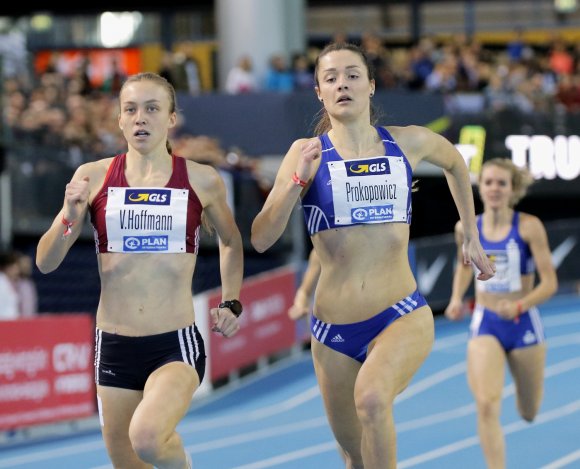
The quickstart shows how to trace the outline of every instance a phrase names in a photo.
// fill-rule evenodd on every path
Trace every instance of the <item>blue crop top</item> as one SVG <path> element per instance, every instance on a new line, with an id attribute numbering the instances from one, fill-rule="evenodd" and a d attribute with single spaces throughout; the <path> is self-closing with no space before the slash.
<path id="1" fill-rule="evenodd" d="M 411 224 L 411 203 L 412 169 L 405 155 L 387 130 L 378 126 L 376 128 L 384 144 L 386 156 L 381 156 L 347 160 L 343 160 L 334 147 L 327 134 L 321 135 L 322 151 L 320 166 L 308 190 L 302 199 L 301 203 L 307 228 L 310 235 L 328 229 L 373 223 L 401 222 Z"/>
<path id="2" fill-rule="evenodd" d="M 486 239 L 483 234 L 482 219 L 481 215 L 477 217 L 477 227 L 479 231 L 479 236 L 482 247 L 491 260 L 495 262 L 496 268 L 496 274 L 490 279 L 486 281 L 476 281 L 477 289 L 481 291 L 500 293 L 513 292 L 521 290 L 521 276 L 533 273 L 535 272 L 535 266 L 532 254 L 529 246 L 521 237 L 519 233 L 519 224 L 520 216 L 519 212 L 514 211 L 511 230 L 503 240 L 499 241 L 491 241 Z"/>

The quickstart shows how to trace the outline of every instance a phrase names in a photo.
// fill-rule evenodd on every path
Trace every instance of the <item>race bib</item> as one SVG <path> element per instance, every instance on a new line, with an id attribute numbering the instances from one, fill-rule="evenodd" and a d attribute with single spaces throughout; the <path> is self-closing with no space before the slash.
<path id="1" fill-rule="evenodd" d="M 106 224 L 109 252 L 136 253 L 181 253 L 186 252 L 186 229 L 188 198 L 188 190 L 163 188 L 109 187 L 106 211 Z"/>
<path id="2" fill-rule="evenodd" d="M 485 281 L 477 280 L 477 286 L 479 290 L 494 293 L 504 293 L 520 291 L 522 287 L 521 281 L 520 264 L 520 252 L 516 242 L 513 239 L 508 242 L 506 250 L 485 250 L 492 261 L 495 263 L 496 269 L 495 275 L 491 278 Z"/>
<path id="3" fill-rule="evenodd" d="M 403 157 L 393 157 L 381 156 L 371 158 L 341 161 L 333 161 L 328 163 L 331 180 L 335 219 L 335 225 L 345 225 L 365 223 L 407 222 L 409 213 L 409 188 L 407 170 Z"/>

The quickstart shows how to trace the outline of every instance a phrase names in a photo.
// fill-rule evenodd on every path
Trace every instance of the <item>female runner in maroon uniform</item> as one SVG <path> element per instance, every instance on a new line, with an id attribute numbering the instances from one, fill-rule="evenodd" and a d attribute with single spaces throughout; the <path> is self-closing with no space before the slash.
<path id="1" fill-rule="evenodd" d="M 101 285 L 101 294 L 96 317 L 96 349 L 95 362 L 98 401 L 103 435 L 110 458 L 115 468 L 188 468 L 192 464 L 175 427 L 188 410 L 193 394 L 200 384 L 205 370 L 205 354 L 203 340 L 196 327 L 191 292 L 192 278 L 196 262 L 202 213 L 219 237 L 222 294 L 227 306 L 211 309 L 213 330 L 229 338 L 238 331 L 241 306 L 238 301 L 243 275 L 243 249 L 240 234 L 226 200 L 225 186 L 214 168 L 177 157 L 171 153 L 168 143 L 168 131 L 177 123 L 175 90 L 166 80 L 156 74 L 144 73 L 129 77 L 121 89 L 119 125 L 128 143 L 126 154 L 81 165 L 65 188 L 64 206 L 38 244 L 36 263 L 42 272 L 47 273 L 57 268 L 81 232 L 82 222 L 88 211 L 94 228 Z"/>

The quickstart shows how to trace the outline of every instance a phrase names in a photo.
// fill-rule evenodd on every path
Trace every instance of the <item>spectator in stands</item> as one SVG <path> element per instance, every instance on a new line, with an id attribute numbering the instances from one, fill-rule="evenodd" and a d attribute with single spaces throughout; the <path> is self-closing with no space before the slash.
<path id="1" fill-rule="evenodd" d="M 286 93 L 293 91 L 294 85 L 292 73 L 287 64 L 284 56 L 280 54 L 275 54 L 271 56 L 266 74 L 264 88 L 265 91 Z"/>
<path id="2" fill-rule="evenodd" d="M 574 57 L 568 50 L 567 46 L 563 39 L 559 38 L 555 38 L 549 53 L 549 63 L 552 70 L 558 75 L 567 75 L 572 73 L 574 69 Z"/>
<path id="3" fill-rule="evenodd" d="M 564 75 L 560 79 L 555 96 L 556 102 L 562 105 L 567 112 L 576 112 L 580 111 L 580 76 Z"/>
<path id="4" fill-rule="evenodd" d="M 241 94 L 250 93 L 258 91 L 258 85 L 257 80 L 253 71 L 253 65 L 251 57 L 248 55 L 243 55 L 238 61 L 236 65 L 229 71 L 226 79 L 225 88 L 226 93 L 231 94 Z"/>
<path id="5" fill-rule="evenodd" d="M 17 258 L 18 258 L 19 274 L 15 284 L 19 299 L 19 313 L 20 317 L 27 318 L 36 316 L 38 313 L 38 294 L 36 284 L 32 276 L 33 268 L 33 260 L 31 256 L 21 252 L 16 252 Z"/>
<path id="6" fill-rule="evenodd" d="M 19 311 L 19 298 L 17 284 L 20 273 L 19 261 L 18 256 L 15 252 L 10 251 L 0 252 L 0 320 L 12 320 L 16 319 L 20 316 Z"/>
<path id="7" fill-rule="evenodd" d="M 515 210 L 515 206 L 524 195 L 532 179 L 526 170 L 517 167 L 508 158 L 494 158 L 484 163 L 479 180 L 479 192 L 484 206 L 483 213 L 477 217 L 479 238 L 488 256 L 495 260 L 498 275 L 486 282 L 476 281 L 475 296 L 475 307 L 471 321 L 467 351 L 468 381 L 477 405 L 479 438 L 488 468 L 506 468 L 505 445 L 500 418 L 506 361 L 515 383 L 517 408 L 522 418 L 529 422 L 533 421 L 540 407 L 543 395 L 543 380 L 546 352 L 544 332 L 537 306 L 551 297 L 557 290 L 557 278 L 545 229 L 541 221 L 535 216 Z M 457 222 L 455 234 L 458 250 L 458 260 L 455 271 L 451 298 L 444 315 L 453 321 L 463 318 L 463 298 L 474 276 L 473 270 L 461 262 L 461 248 L 465 240 L 463 222 Z M 536 270 L 539 275 L 539 283 L 535 282 Z"/>
<path id="8" fill-rule="evenodd" d="M 306 54 L 302 53 L 296 53 L 292 59 L 292 70 L 294 85 L 294 90 L 298 91 L 303 90 L 312 91 L 315 85 L 313 71 L 310 66 L 310 63 Z"/>
<path id="9" fill-rule="evenodd" d="M 515 37 L 507 43 L 506 48 L 507 53 L 510 61 L 515 62 L 519 62 L 530 59 L 533 55 L 533 50 L 528 44 L 524 35 L 524 31 L 520 28 L 515 29 Z"/>
<path id="10" fill-rule="evenodd" d="M 393 409 L 394 399 L 408 384 L 431 350 L 434 332 L 432 312 L 418 288 L 407 255 L 411 209 L 412 171 L 423 159 L 445 170 L 460 217 L 468 228 L 464 246 L 465 262 L 474 262 L 482 271 L 481 280 L 493 276 L 493 265 L 485 255 L 477 237 L 472 191 L 467 168 L 461 155 L 448 140 L 424 127 L 375 127 L 371 111 L 371 99 L 376 89 L 371 65 L 361 49 L 355 45 L 330 43 L 320 54 L 315 67 L 316 93 L 323 106 L 322 119 L 316 129 L 317 138 L 295 140 L 282 162 L 273 187 L 252 225 L 252 245 L 262 253 L 277 241 L 285 229 L 296 204 L 300 198 L 309 233 L 321 267 L 311 324 L 314 365 L 329 421 L 348 467 L 395 468 L 397 459 Z M 371 191 L 375 198 L 369 202 Z"/>
<path id="11" fill-rule="evenodd" d="M 36 262 L 41 272 L 48 273 L 56 269 L 80 234 L 85 216 L 89 212 L 95 233 L 101 288 L 101 294 L 96 317 L 96 349 L 95 372 L 103 438 L 114 466 L 134 469 L 191 467 L 190 457 L 185 451 L 176 427 L 189 408 L 193 394 L 203 379 L 206 359 L 203 340 L 196 326 L 191 291 L 202 224 L 218 233 L 223 302 L 211 310 L 211 328 L 216 333 L 229 338 L 239 330 L 238 316 L 243 312 L 239 297 L 243 274 L 243 248 L 240 234 L 226 200 L 225 185 L 215 169 L 174 155 L 168 144 L 168 133 L 177 120 L 175 90 L 167 80 L 152 72 L 128 77 L 120 91 L 118 124 L 128 144 L 126 153 L 81 165 L 66 186 L 63 206 L 50 227 L 38 242 Z"/>

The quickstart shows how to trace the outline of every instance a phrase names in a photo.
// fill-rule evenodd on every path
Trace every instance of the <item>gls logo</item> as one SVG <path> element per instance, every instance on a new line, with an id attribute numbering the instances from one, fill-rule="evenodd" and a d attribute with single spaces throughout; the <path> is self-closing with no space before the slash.
<path id="1" fill-rule="evenodd" d="M 171 200 L 171 194 L 170 190 L 156 189 L 149 190 L 145 189 L 130 190 L 130 189 L 125 192 L 125 204 L 157 205 L 169 205 Z"/>
<path id="2" fill-rule="evenodd" d="M 347 175 L 350 176 L 363 176 L 367 175 L 388 174 L 390 173 L 390 167 L 387 159 L 383 158 L 377 159 L 376 158 L 372 160 L 360 161 L 360 160 L 346 165 Z"/>

